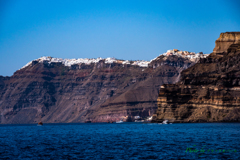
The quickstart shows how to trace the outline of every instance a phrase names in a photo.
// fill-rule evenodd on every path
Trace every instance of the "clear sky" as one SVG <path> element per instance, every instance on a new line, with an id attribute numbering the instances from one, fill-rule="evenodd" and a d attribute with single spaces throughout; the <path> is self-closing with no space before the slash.
<path id="1" fill-rule="evenodd" d="M 96 58 L 100 57 L 104 58 L 111 57 L 128 60 L 150 60 L 165 52 L 169 49 L 176 49 L 197 52 L 211 53 L 214 47 L 216 40 L 221 32 L 232 31 L 240 31 L 240 1 L 238 0 L 170 0 L 0 0 L 0 75 L 10 76 L 28 62 L 43 56 L 49 56 L 61 58 Z"/>

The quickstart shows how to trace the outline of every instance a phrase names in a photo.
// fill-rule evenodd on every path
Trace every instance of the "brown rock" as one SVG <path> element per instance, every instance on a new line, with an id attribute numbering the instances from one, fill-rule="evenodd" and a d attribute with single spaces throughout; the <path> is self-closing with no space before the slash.
<path id="1" fill-rule="evenodd" d="M 166 57 L 161 55 L 149 64 L 149 67 L 144 68 L 137 66 L 129 65 L 125 65 L 117 63 L 107 64 L 103 61 L 93 64 L 88 65 L 82 64 L 77 64 L 67 67 L 60 63 L 42 63 L 35 61 L 27 67 L 17 71 L 10 77 L 0 77 L 0 123 L 38 123 L 40 118 L 44 123 L 56 123 L 83 122 L 87 121 L 96 122 L 112 122 L 117 121 L 127 116 L 129 117 L 136 116 L 146 117 L 151 115 L 157 110 L 157 98 L 159 89 L 162 84 L 174 83 L 178 81 L 182 70 L 194 64 L 187 59 L 175 56 Z"/>
<path id="2" fill-rule="evenodd" d="M 176 84 L 172 85 L 169 84 L 160 89 L 158 100 L 158 109 L 154 121 L 156 122 L 160 122 L 167 119 L 177 122 L 212 122 L 227 121 L 229 122 L 236 121 L 240 122 L 240 84 L 238 83 L 240 80 L 240 51 L 239 32 L 227 33 L 229 32 L 221 34 L 219 39 L 216 42 L 216 46 L 213 53 L 193 66 L 181 72 L 181 81 Z"/>
<path id="3" fill-rule="evenodd" d="M 229 45 L 236 44 L 239 42 L 240 42 L 240 32 L 224 32 L 226 33 L 221 33 L 219 38 L 215 41 L 215 47 L 213 51 L 213 53 L 220 53 L 227 52 L 227 49 L 231 46 Z"/>

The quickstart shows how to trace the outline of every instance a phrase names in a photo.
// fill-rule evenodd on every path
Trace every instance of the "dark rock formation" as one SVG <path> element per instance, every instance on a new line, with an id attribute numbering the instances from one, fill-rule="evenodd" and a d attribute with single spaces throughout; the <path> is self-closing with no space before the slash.
<path id="1" fill-rule="evenodd" d="M 13 76 L 9 77 L 0 77 L 0 123 L 35 123 L 42 121 L 43 123 L 80 122 L 90 121 L 95 122 L 104 122 L 120 120 L 124 116 L 147 116 L 152 115 L 157 108 L 157 98 L 160 86 L 163 84 L 175 83 L 180 78 L 180 72 L 193 64 L 193 62 L 185 58 L 174 56 L 165 57 L 161 56 L 151 62 L 148 67 L 141 67 L 137 65 L 123 64 L 117 62 L 111 63 L 105 63 L 104 59 L 97 63 L 85 64 L 74 64 L 68 67 L 56 61 L 49 63 L 48 59 L 41 62 L 38 60 L 33 61 L 23 68 L 15 72 Z"/>
<path id="2" fill-rule="evenodd" d="M 173 85 L 163 85 L 161 87 L 158 99 L 158 108 L 157 113 L 154 117 L 154 122 L 160 122 L 166 119 L 178 122 L 214 122 L 225 121 L 229 122 L 236 121 L 240 122 L 240 32 L 227 32 L 221 34 L 219 39 L 217 39 L 215 48 L 213 53 L 206 58 L 200 60 L 200 62 L 181 72 L 181 80 L 177 83 Z"/>

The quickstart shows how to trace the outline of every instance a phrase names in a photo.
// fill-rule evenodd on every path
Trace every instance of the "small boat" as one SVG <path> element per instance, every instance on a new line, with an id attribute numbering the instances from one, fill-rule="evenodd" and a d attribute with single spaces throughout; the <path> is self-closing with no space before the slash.
<path id="1" fill-rule="evenodd" d="M 168 124 L 168 120 L 165 120 L 161 123 L 164 124 Z"/>
<path id="2" fill-rule="evenodd" d="M 116 123 L 123 123 L 123 121 L 121 119 L 120 121 L 116 121 Z"/>
<path id="3" fill-rule="evenodd" d="M 42 126 L 44 124 L 40 121 L 38 124 L 38 126 Z"/>

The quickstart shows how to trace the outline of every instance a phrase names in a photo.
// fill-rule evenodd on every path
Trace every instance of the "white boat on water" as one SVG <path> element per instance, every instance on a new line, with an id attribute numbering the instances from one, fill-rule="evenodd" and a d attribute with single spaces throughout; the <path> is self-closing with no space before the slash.
<path id="1" fill-rule="evenodd" d="M 123 123 L 123 121 L 121 119 L 120 121 L 116 121 L 116 123 Z"/>
<path id="2" fill-rule="evenodd" d="M 161 123 L 164 124 L 168 124 L 168 120 L 165 120 Z"/>

